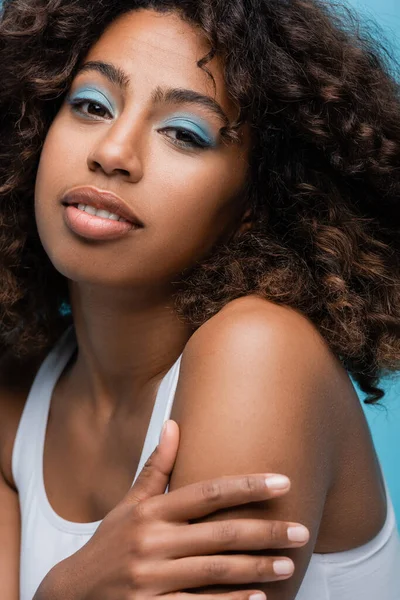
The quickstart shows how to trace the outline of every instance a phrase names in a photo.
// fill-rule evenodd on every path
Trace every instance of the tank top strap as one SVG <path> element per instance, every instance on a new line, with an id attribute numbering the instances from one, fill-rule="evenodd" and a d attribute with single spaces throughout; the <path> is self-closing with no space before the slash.
<path id="1" fill-rule="evenodd" d="M 144 465 L 158 444 L 163 425 L 170 416 L 173 404 L 179 376 L 182 353 L 162 380 L 157 393 L 156 399 L 146 436 L 137 470 L 132 485 L 136 480 Z"/>
<path id="2" fill-rule="evenodd" d="M 36 375 L 27 398 L 17 430 L 12 453 L 12 471 L 13 477 L 20 494 L 24 493 L 24 487 L 30 485 L 33 475 L 40 466 L 36 464 L 40 454 L 39 445 L 44 438 L 44 429 L 47 425 L 48 415 L 52 394 L 57 381 L 72 355 L 76 347 L 76 340 L 74 327 L 70 326 L 62 335 L 42 363 Z"/>

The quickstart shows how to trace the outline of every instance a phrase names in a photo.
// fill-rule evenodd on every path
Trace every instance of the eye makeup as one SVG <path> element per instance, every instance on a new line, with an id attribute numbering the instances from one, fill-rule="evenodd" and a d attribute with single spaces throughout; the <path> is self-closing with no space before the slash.
<path id="1" fill-rule="evenodd" d="M 78 88 L 78 90 L 68 95 L 68 102 L 73 105 L 74 104 L 85 101 L 99 103 L 113 114 L 116 112 L 115 108 L 110 102 L 107 97 L 103 92 L 98 89 L 91 87 L 86 86 L 82 88 Z"/>
<path id="2" fill-rule="evenodd" d="M 202 119 L 196 115 L 192 114 L 186 114 L 180 113 L 166 118 L 163 124 L 163 128 L 167 129 L 169 128 L 173 128 L 193 134 L 201 146 L 214 148 L 219 144 L 216 136 L 212 131 L 209 125 Z"/>
<path id="3" fill-rule="evenodd" d="M 218 136 L 212 131 L 211 127 L 206 120 L 195 114 L 178 112 L 165 118 L 162 124 L 158 129 L 165 132 L 174 131 L 177 135 L 174 143 L 182 148 L 196 147 L 200 149 L 215 148 L 218 146 Z M 112 117 L 115 117 L 116 109 L 108 99 L 105 93 L 94 87 L 88 85 L 80 88 L 68 95 L 67 102 L 72 106 L 73 110 L 89 118 L 94 118 L 87 114 L 86 109 L 82 109 L 83 105 L 89 103 L 96 103 L 109 112 Z"/>

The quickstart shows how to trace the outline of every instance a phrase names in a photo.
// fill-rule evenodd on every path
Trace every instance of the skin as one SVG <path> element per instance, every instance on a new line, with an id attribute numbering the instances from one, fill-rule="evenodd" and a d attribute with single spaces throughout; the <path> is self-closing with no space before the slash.
<path id="1" fill-rule="evenodd" d="M 195 63 L 209 50 L 203 34 L 174 15 L 161 15 L 147 10 L 127 14 L 111 25 L 92 48 L 84 61 L 104 61 L 124 70 L 131 82 L 124 91 L 95 70 L 77 74 L 70 91 L 70 98 L 89 86 L 105 95 L 112 114 L 78 115 L 66 100 L 53 123 L 45 141 L 38 170 L 35 191 L 36 218 L 42 243 L 55 267 L 68 278 L 79 349 L 77 357 L 60 379 L 54 392 L 45 444 L 44 471 L 47 494 L 55 512 L 72 521 L 92 521 L 103 518 L 127 492 L 138 463 L 158 384 L 182 351 L 182 366 L 172 416 L 180 425 L 181 442 L 169 489 L 203 479 L 246 472 L 284 472 L 294 481 L 289 499 L 240 511 L 239 515 L 295 520 L 306 524 L 311 532 L 311 544 L 290 553 L 297 565 L 295 577 L 277 584 L 263 584 L 270 600 L 293 600 L 313 552 L 342 551 L 369 541 L 383 525 L 386 508 L 379 471 L 368 429 L 349 379 L 314 327 L 298 313 L 252 296 L 232 302 L 194 333 L 178 319 L 172 308 L 171 285 L 185 269 L 207 254 L 218 240 L 239 234 L 250 225 L 242 191 L 246 180 L 250 142 L 246 128 L 239 144 L 224 145 L 219 139 L 220 119 L 199 105 L 180 105 L 151 101 L 157 86 L 188 88 L 215 98 L 231 121 L 237 109 L 229 100 L 223 82 L 223 66 L 215 59 L 208 65 L 216 81 L 216 94 L 209 78 Z M 126 200 L 144 223 L 144 229 L 112 242 L 93 243 L 75 236 L 64 224 L 60 199 L 69 188 L 87 184 L 114 191 Z M 218 142 L 205 150 L 182 148 L 161 127 L 184 112 L 206 122 L 207 135 Z M 230 509 L 222 514 L 227 518 L 238 513 Z"/>
<path id="2" fill-rule="evenodd" d="M 275 305 L 253 295 L 231 302 L 194 334 L 187 344 L 181 366 L 181 372 L 171 417 L 179 422 L 182 431 L 179 450 L 170 485 L 171 490 L 219 474 L 237 474 L 247 469 L 286 473 L 292 481 L 290 494 L 276 502 L 262 502 L 250 507 L 220 511 L 204 520 L 240 518 L 293 519 L 306 525 L 310 532 L 310 542 L 301 549 L 280 551 L 278 555 L 291 558 L 296 566 L 293 577 L 284 581 L 264 584 L 261 588 L 270 600 L 294 600 L 305 575 L 312 553 L 344 552 L 369 542 L 382 528 L 386 515 L 385 497 L 378 464 L 368 428 L 355 391 L 343 367 L 332 354 L 321 336 L 307 319 L 292 309 Z"/>

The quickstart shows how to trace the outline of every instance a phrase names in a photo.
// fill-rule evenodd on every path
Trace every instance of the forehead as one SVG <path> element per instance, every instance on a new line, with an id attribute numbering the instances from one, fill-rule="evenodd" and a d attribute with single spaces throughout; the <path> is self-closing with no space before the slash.
<path id="1" fill-rule="evenodd" d="M 209 75 L 202 69 L 197 66 L 197 61 L 203 58 L 211 49 L 205 35 L 200 28 L 185 21 L 176 13 L 160 13 L 152 10 L 140 9 L 121 16 L 107 28 L 85 57 L 85 61 L 100 60 L 112 63 L 123 70 L 130 80 L 127 90 L 132 94 L 149 94 L 157 86 L 167 86 L 181 88 L 189 88 L 203 94 L 208 94 L 217 100 L 232 119 L 237 115 L 237 110 L 228 97 L 224 79 L 224 71 L 222 61 L 216 56 L 206 66 L 213 76 L 216 84 L 215 88 Z"/>

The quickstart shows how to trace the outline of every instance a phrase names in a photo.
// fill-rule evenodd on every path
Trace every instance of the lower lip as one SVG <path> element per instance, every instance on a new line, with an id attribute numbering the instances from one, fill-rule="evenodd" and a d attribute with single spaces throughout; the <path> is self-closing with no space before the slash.
<path id="1" fill-rule="evenodd" d="M 122 222 L 96 216 L 85 212 L 72 205 L 65 206 L 64 217 L 66 225 L 76 234 L 87 239 L 96 240 L 113 240 L 122 237 L 130 232 L 140 228 L 129 222 Z"/>

